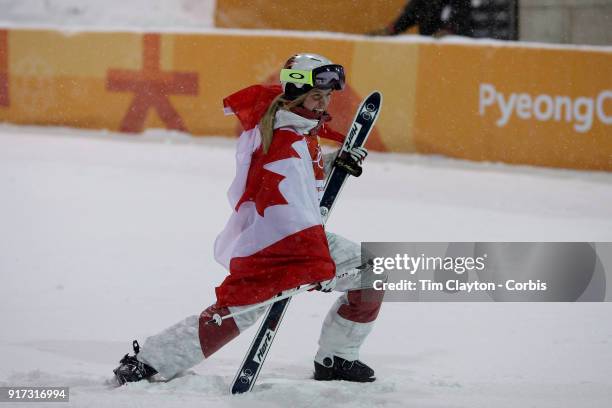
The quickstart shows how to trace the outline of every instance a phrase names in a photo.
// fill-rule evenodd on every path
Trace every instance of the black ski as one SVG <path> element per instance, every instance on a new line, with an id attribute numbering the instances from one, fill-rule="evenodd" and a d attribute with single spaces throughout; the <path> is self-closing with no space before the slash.
<path id="1" fill-rule="evenodd" d="M 269 308 L 247 353 L 243 362 L 232 383 L 230 392 L 233 394 L 239 394 L 247 392 L 251 390 L 258 376 L 286 310 L 291 297 L 287 297 L 272 304 Z"/>
<path id="2" fill-rule="evenodd" d="M 368 96 L 361 104 L 352 123 L 348 134 L 341 149 L 338 154 L 333 167 L 326 181 L 324 194 L 320 203 L 320 209 L 324 224 L 325 223 L 334 204 L 343 187 L 345 182 L 349 175 L 359 176 L 360 172 L 357 174 L 347 165 L 344 159 L 348 151 L 352 147 L 364 146 L 371 131 L 375 123 L 382 104 L 382 96 L 379 92 L 375 91 Z"/>
<path id="3" fill-rule="evenodd" d="M 339 195 L 344 184 L 349 175 L 358 175 L 344 160 L 344 155 L 351 147 L 364 145 L 377 118 L 382 102 L 382 95 L 376 91 L 368 96 L 361 104 L 356 114 L 344 143 L 338 154 L 333 167 L 326 181 L 324 193 L 320 203 L 321 215 L 325 224 L 335 201 Z M 249 392 L 253 387 L 262 367 L 292 297 L 288 297 L 272 304 L 269 308 L 245 357 L 231 385 L 230 390 L 232 394 L 238 394 Z"/>

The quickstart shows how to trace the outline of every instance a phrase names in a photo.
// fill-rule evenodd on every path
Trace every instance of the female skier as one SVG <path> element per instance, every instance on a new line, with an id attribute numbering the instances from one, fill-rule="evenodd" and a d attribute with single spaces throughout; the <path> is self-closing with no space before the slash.
<path id="1" fill-rule="evenodd" d="M 344 68 L 317 54 L 296 54 L 288 60 L 281 72 L 281 86 L 254 85 L 224 99 L 225 112 L 237 116 L 244 130 L 238 142 L 236 177 L 227 194 L 234 210 L 226 226 L 215 241 L 215 258 L 231 272 L 221 285 L 216 288 L 217 301 L 198 316 L 192 316 L 147 339 L 141 348 L 134 340 L 134 356 L 125 355 L 114 373 L 119 384 L 146 379 L 158 373 L 167 380 L 205 360 L 254 323 L 265 311 L 264 307 L 223 320 L 221 326 L 206 323 L 216 314 L 223 316 L 267 300 L 281 292 L 306 284 L 319 282 L 319 290 L 344 292 L 325 317 L 319 341 L 319 348 L 314 358 L 314 380 L 341 380 L 368 382 L 375 380 L 374 371 L 359 360 L 359 348 L 371 329 L 381 307 L 382 293 L 364 297 L 364 291 L 373 291 L 361 287 L 361 275 L 366 268 L 361 268 L 360 245 L 324 230 L 319 211 L 319 201 L 325 181 L 325 169 L 331 169 L 332 159 L 325 163 L 318 141 L 319 136 L 342 142 L 344 137 L 327 126 L 326 122 L 331 119 L 327 111 L 333 92 L 345 88 Z M 360 166 L 367 153 L 366 148 L 355 148 L 350 153 L 355 166 Z"/>

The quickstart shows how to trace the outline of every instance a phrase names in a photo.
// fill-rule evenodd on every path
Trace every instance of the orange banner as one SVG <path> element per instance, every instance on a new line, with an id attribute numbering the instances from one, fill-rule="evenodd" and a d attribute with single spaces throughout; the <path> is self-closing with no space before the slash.
<path id="1" fill-rule="evenodd" d="M 328 31 L 346 33 L 364 34 L 368 32 L 388 26 L 400 15 L 408 1 L 404 0 L 340 0 L 312 2 L 306 5 L 290 0 L 217 0 L 215 12 L 215 27 L 225 28 L 270 29 L 316 31 Z"/>
<path id="2" fill-rule="evenodd" d="M 7 30 L 0 30 L 0 106 L 9 106 L 8 68 L 8 34 Z"/>
<path id="3" fill-rule="evenodd" d="M 414 135 L 417 151 L 427 153 L 438 153 L 466 159 L 531 164 L 544 166 L 612 170 L 612 52 L 583 51 L 576 49 L 540 49 L 531 47 L 452 45 L 422 44 L 420 53 Z"/>
<path id="4" fill-rule="evenodd" d="M 224 116 L 221 101 L 226 96 L 253 83 L 278 82 L 279 69 L 296 50 L 305 50 L 325 55 L 344 65 L 350 73 L 354 67 L 367 65 L 369 57 L 363 53 L 354 53 L 356 42 L 342 39 L 303 38 L 280 36 L 248 36 L 213 34 L 193 34 L 83 33 L 68 36 L 54 31 L 34 30 L 11 30 L 3 37 L 6 44 L 0 50 L 0 57 L 6 53 L 10 74 L 4 82 L 10 90 L 11 104 L 0 110 L 0 120 L 20 124 L 60 125 L 87 128 L 101 128 L 124 132 L 140 132 L 148 128 L 165 128 L 188 132 L 195 135 L 234 135 L 238 132 L 236 118 Z M 354 87 L 349 75 L 350 83 L 344 91 L 337 93 L 330 111 L 334 118 L 331 125 L 342 132 L 346 130 L 361 99 L 372 90 L 375 84 L 361 81 L 361 87 Z M 387 148 L 376 128 L 369 146 L 382 151 Z M 401 48 L 398 44 L 382 47 L 390 53 Z M 377 64 L 384 68 L 385 62 L 382 58 Z M 399 117 L 410 115 L 407 111 L 399 113 Z M 387 123 L 385 127 L 391 129 L 393 124 Z"/>
<path id="5" fill-rule="evenodd" d="M 174 129 L 196 135 L 236 135 L 238 131 L 236 118 L 222 115 L 222 98 L 253 83 L 277 82 L 280 68 L 288 57 L 298 51 L 320 53 L 345 66 L 348 73 L 348 86 L 344 91 L 335 93 L 330 110 L 333 117 L 332 126 L 342 132 L 346 131 L 359 101 L 372 90 L 380 90 L 384 96 L 384 107 L 368 146 L 379 151 L 436 153 L 467 159 L 589 169 L 612 170 L 612 53 L 607 49 L 543 49 L 476 42 L 462 43 L 381 39 L 352 36 L 310 36 L 282 34 L 256 34 L 232 31 L 206 34 L 132 33 L 97 32 L 66 35 L 56 31 L 0 29 L 0 120 L 20 124 L 57 125 L 110 130 L 134 134 L 149 128 Z"/>

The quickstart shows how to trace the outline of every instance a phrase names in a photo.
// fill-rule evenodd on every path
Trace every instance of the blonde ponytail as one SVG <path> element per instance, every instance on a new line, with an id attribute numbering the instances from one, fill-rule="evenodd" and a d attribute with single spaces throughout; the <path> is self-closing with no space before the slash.
<path id="1" fill-rule="evenodd" d="M 274 99 L 266 111 L 264 115 L 261 119 L 259 125 L 262 141 L 263 150 L 264 154 L 267 154 L 273 138 L 274 122 L 276 114 L 280 107 L 286 102 L 281 94 Z"/>
<path id="2" fill-rule="evenodd" d="M 273 138 L 274 124 L 276 114 L 279 109 L 290 110 L 302 104 L 310 92 L 319 91 L 315 88 L 293 100 L 289 100 L 285 99 L 283 94 L 276 97 L 271 103 L 259 123 L 259 129 L 261 134 L 263 150 L 264 154 L 267 154 Z"/>

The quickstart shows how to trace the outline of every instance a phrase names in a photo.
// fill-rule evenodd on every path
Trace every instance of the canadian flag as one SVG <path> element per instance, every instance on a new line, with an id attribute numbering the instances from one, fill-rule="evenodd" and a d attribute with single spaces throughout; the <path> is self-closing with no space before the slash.
<path id="1" fill-rule="evenodd" d="M 304 284 L 331 279 L 335 273 L 335 265 L 330 255 L 324 229 L 322 225 L 312 157 L 305 136 L 288 129 L 277 129 L 268 153 L 263 155 L 260 132 L 257 125 L 273 99 L 282 92 L 280 86 L 255 85 L 240 91 L 224 99 L 225 114 L 236 114 L 244 130 L 237 143 L 236 162 L 236 176 L 227 193 L 233 212 L 223 231 L 217 237 L 214 250 L 216 260 L 231 272 L 216 290 L 218 307 L 252 304 L 267 300 L 282 291 Z"/>

